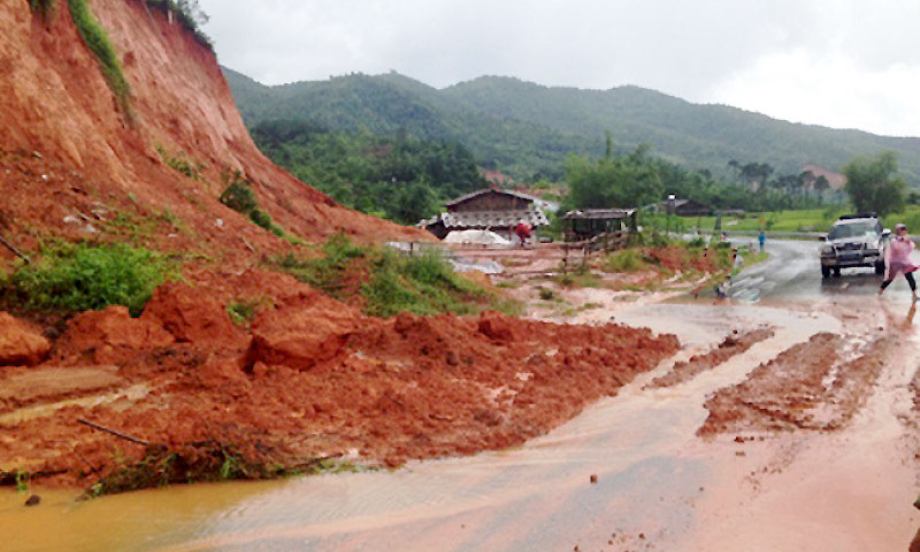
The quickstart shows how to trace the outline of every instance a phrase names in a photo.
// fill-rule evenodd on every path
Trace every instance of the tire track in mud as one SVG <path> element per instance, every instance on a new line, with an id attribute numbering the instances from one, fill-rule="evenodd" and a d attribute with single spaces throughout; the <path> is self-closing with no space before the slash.
<path id="1" fill-rule="evenodd" d="M 676 363 L 668 373 L 655 379 L 642 389 L 658 389 L 672 387 L 689 381 L 697 376 L 718 366 L 732 358 L 745 352 L 756 344 L 773 337 L 775 333 L 772 328 L 761 328 L 738 335 L 737 331 L 723 339 L 722 343 L 715 348 L 704 354 L 696 355 L 685 361 Z"/>
<path id="2" fill-rule="evenodd" d="M 833 431 L 843 428 L 864 405 L 883 369 L 896 338 L 892 336 L 885 336 L 863 345 L 859 339 L 847 338 L 832 333 L 821 333 L 814 336 L 807 342 L 791 347 L 772 360 L 759 366 L 740 384 L 718 390 L 704 404 L 710 415 L 696 433 L 701 436 L 714 436 L 718 434 L 751 431 Z"/>

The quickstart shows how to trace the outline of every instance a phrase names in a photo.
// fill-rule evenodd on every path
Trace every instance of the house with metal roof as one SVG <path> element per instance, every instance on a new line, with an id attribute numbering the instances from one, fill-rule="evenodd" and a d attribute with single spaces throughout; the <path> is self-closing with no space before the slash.
<path id="1" fill-rule="evenodd" d="M 526 194 L 502 189 L 484 189 L 460 197 L 445 204 L 446 211 L 430 219 L 421 221 L 418 226 L 426 229 L 440 239 L 444 239 L 450 232 L 474 229 L 492 231 L 507 239 L 514 239 L 514 228 L 522 221 L 530 225 L 535 239 L 539 228 L 549 225 L 549 221 L 545 213 L 542 200 Z"/>
<path id="2" fill-rule="evenodd" d="M 691 199 L 674 199 L 676 200 L 662 202 L 660 205 L 660 211 L 664 213 L 670 213 L 677 216 L 687 217 L 710 216 L 713 212 L 713 208 Z"/>

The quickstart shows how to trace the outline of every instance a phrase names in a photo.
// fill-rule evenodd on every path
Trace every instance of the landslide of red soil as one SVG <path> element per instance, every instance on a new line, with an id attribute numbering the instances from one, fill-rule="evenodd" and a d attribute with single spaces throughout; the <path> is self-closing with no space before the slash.
<path id="1" fill-rule="evenodd" d="M 178 448 L 188 443 L 233 438 L 241 449 L 278 448 L 290 462 L 339 453 L 357 455 L 363 461 L 397 465 L 407 460 L 465 454 L 517 445 L 572 418 L 591 402 L 617 393 L 620 387 L 674 353 L 679 345 L 675 338 L 615 325 L 601 327 L 560 325 L 518 319 L 495 313 L 466 318 L 444 315 L 425 319 L 406 313 L 387 320 L 373 318 L 280 274 L 251 271 L 194 288 L 184 284 L 170 284 L 160 288 L 140 319 L 129 319 L 120 307 L 76 317 L 55 344 L 48 363 L 32 370 L 82 369 L 88 361 L 114 363 L 122 390 L 140 385 L 150 392 L 95 406 L 70 406 L 27 421 L 0 421 L 5 438 L 0 440 L 0 470 L 22 469 L 55 475 L 58 483 L 88 485 L 115 469 L 115 448 L 129 460 L 139 460 L 144 448 L 89 429 L 75 420 L 83 418 L 145 440 Z M 259 292 L 266 299 L 248 330 L 227 331 L 223 340 L 210 339 L 207 329 L 230 323 L 224 308 L 228 301 Z M 198 303 L 182 300 L 182 296 L 198 297 Z"/>
<path id="2" fill-rule="evenodd" d="M 675 245 L 669 245 L 671 246 L 650 248 L 643 249 L 644 255 L 652 260 L 661 267 L 671 272 L 675 272 L 689 269 L 693 269 L 702 272 L 714 272 L 718 269 L 713 254 L 708 248 L 703 251 L 701 255 L 692 254 L 685 248 Z"/>
<path id="3" fill-rule="evenodd" d="M 687 361 L 676 363 L 668 373 L 655 379 L 645 387 L 651 389 L 671 387 L 686 382 L 707 371 L 746 351 L 756 344 L 774 336 L 774 330 L 767 328 L 761 328 L 740 335 L 734 334 L 727 336 L 720 345 L 707 353 L 693 356 Z"/>
<path id="4" fill-rule="evenodd" d="M 119 109 L 96 61 L 81 40 L 70 18 L 67 2 L 57 2 L 57 13 L 48 24 L 30 12 L 28 1 L 0 2 L 0 152 L 0 233 L 21 249 L 34 248 L 38 237 L 52 235 L 72 239 L 149 240 L 163 251 L 199 251 L 217 262 L 243 267 L 265 253 L 287 249 L 290 245 L 217 202 L 223 186 L 219 175 L 224 168 L 241 170 L 251 181 L 262 208 L 290 233 L 316 242 L 340 231 L 371 242 L 386 239 L 428 239 L 427 234 L 347 210 L 272 164 L 257 150 L 241 120 L 215 56 L 180 26 L 138 0 L 93 0 L 91 7 L 120 55 L 130 87 L 135 122 L 130 123 Z M 205 165 L 200 179 L 188 178 L 166 165 L 157 149 Z M 0 248 L 0 260 L 13 258 L 5 248 Z M 137 225 L 146 226 L 142 236 L 137 235 Z"/>
<path id="5" fill-rule="evenodd" d="M 851 358 L 842 358 L 840 352 L 845 349 L 845 339 L 829 332 L 814 335 L 808 342 L 797 345 L 785 351 L 769 362 L 757 367 L 742 384 L 717 390 L 705 403 L 710 415 L 697 433 L 702 436 L 751 430 L 780 431 L 808 430 L 817 431 L 830 431 L 840 429 L 858 412 L 879 376 L 893 348 L 893 337 L 880 338 L 856 351 Z"/>

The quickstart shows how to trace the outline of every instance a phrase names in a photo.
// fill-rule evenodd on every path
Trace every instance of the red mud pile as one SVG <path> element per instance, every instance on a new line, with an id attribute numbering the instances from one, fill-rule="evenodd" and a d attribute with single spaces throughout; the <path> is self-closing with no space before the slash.
<path id="1" fill-rule="evenodd" d="M 148 441 L 174 447 L 218 437 L 241 448 L 268 446 L 285 451 L 290 462 L 340 453 L 357 455 L 364 461 L 397 465 L 407 460 L 463 454 L 518 445 L 572 418 L 591 402 L 617 393 L 618 388 L 678 350 L 677 339 L 614 325 L 599 327 L 561 325 L 521 320 L 490 312 L 470 319 L 448 315 L 426 318 L 405 314 L 386 320 L 371 318 L 283 275 L 253 271 L 204 289 L 171 283 L 160 288 L 140 319 L 131 319 L 121 307 L 78 315 L 54 346 L 46 365 L 30 370 L 88 370 L 87 365 L 112 365 L 97 389 L 88 388 L 41 397 L 40 403 L 112 392 L 112 376 L 121 380 L 122 397 L 97 406 L 69 406 L 47 415 L 24 421 L 3 419 L 3 414 L 20 405 L 0 402 L 0 423 L 9 439 L 0 440 L 0 468 L 57 474 L 59 483 L 90 484 L 113 470 L 115 447 L 131 461 L 144 453 L 143 448 L 79 425 L 80 417 Z M 228 301 L 253 293 L 266 294 L 268 308 L 257 314 L 247 332 L 231 324 L 224 308 Z M 0 386 L 8 386 L 24 376 L 22 368 L 0 372 Z"/>
<path id="2" fill-rule="evenodd" d="M 643 249 L 643 254 L 647 257 L 656 265 L 671 272 L 694 270 L 704 273 L 710 273 L 718 271 L 717 253 L 708 248 L 700 252 L 692 252 L 683 247 L 675 245 Z"/>
<path id="3" fill-rule="evenodd" d="M 734 334 L 727 336 L 723 342 L 716 348 L 704 354 L 694 356 L 687 361 L 676 363 L 669 373 L 655 379 L 644 388 L 653 389 L 670 387 L 684 383 L 740 354 L 744 353 L 754 345 L 772 337 L 774 333 L 772 329 L 762 328 L 740 335 Z"/>
<path id="4" fill-rule="evenodd" d="M 202 46 L 179 23 L 170 23 L 161 11 L 148 9 L 139 0 L 94 0 L 89 6 L 107 32 L 121 59 L 130 88 L 134 120 L 129 124 L 104 79 L 97 62 L 82 41 L 71 20 L 67 2 L 56 2 L 56 13 L 48 23 L 32 13 L 26 0 L 0 2 L 0 167 L 0 232 L 23 250 L 36 246 L 35 235 L 55 235 L 73 239 L 128 239 L 103 223 L 124 214 L 155 219 L 168 210 L 168 219 L 182 221 L 177 225 L 162 221 L 149 229 L 163 240 L 160 248 L 172 251 L 202 248 L 219 261 L 238 263 L 262 253 L 285 249 L 288 244 L 217 202 L 223 187 L 220 175 L 223 169 L 239 170 L 251 180 L 261 207 L 291 234 L 317 241 L 340 231 L 365 240 L 398 239 L 428 239 L 420 232 L 347 210 L 272 164 L 255 147 L 240 117 L 213 52 Z M 167 166 L 158 148 L 169 158 L 180 158 L 205 167 L 198 179 L 189 178 Z M 13 258 L 6 249 L 0 247 L 0 260 Z"/>
<path id="5" fill-rule="evenodd" d="M 845 358 L 841 358 L 841 351 L 845 350 L 845 339 L 829 332 L 814 335 L 808 342 L 794 346 L 756 369 L 740 384 L 717 391 L 704 403 L 710 414 L 698 434 L 703 436 L 742 431 L 780 431 L 797 430 L 830 431 L 842 428 L 859 410 L 879 376 L 893 348 L 892 337 L 880 338 Z"/>

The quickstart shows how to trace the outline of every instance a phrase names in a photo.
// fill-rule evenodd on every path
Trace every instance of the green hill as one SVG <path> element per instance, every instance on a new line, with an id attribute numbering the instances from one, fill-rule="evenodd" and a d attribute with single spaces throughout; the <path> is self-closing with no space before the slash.
<path id="1" fill-rule="evenodd" d="M 599 155 L 604 147 L 604 131 L 612 131 L 618 149 L 626 151 L 643 142 L 650 143 L 657 154 L 691 168 L 706 169 L 724 175 L 729 161 L 770 163 L 781 173 L 794 173 L 807 163 L 838 170 L 853 157 L 889 149 L 898 152 L 903 175 L 912 185 L 920 185 L 920 138 L 883 137 L 856 130 L 841 130 L 786 122 L 727 106 L 694 104 L 655 91 L 629 86 L 604 91 L 542 86 L 507 77 L 483 77 L 439 90 L 395 73 L 372 76 L 356 74 L 326 80 L 267 87 L 229 69 L 224 71 L 248 126 L 270 119 L 304 120 L 337 131 L 393 135 L 403 131 L 423 139 L 458 141 L 470 149 L 482 166 L 498 169 L 518 179 L 562 177 L 561 163 L 569 153 Z"/>

